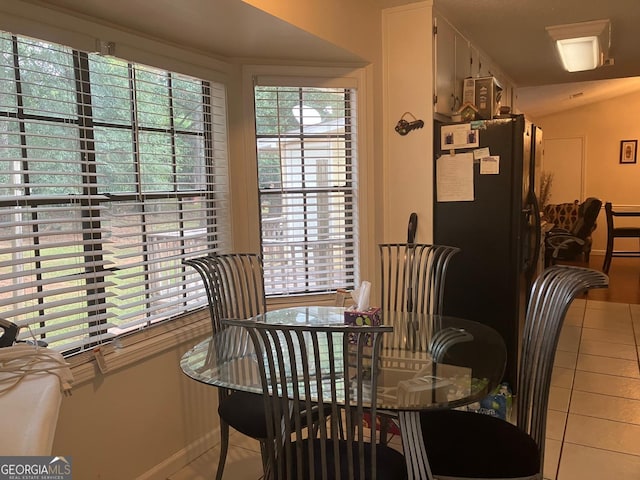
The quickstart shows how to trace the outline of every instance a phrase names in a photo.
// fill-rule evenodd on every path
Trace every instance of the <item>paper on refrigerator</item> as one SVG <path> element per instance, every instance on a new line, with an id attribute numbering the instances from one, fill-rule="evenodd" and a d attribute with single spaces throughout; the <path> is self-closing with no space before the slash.
<path id="1" fill-rule="evenodd" d="M 473 153 L 459 153 L 454 155 L 445 154 L 437 159 L 436 174 L 437 202 L 474 201 L 474 188 Z"/>

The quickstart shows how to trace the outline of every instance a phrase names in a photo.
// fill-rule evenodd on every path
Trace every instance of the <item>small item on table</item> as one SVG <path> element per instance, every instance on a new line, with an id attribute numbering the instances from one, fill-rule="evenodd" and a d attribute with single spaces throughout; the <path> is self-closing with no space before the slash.
<path id="1" fill-rule="evenodd" d="M 371 283 L 367 281 L 363 281 L 360 286 L 351 293 L 352 297 L 356 304 L 348 308 L 344 312 L 344 323 L 347 325 L 368 325 L 372 326 L 381 324 L 380 307 L 369 307 Z M 355 337 L 350 337 L 350 342 L 355 343 Z M 371 338 L 368 342 L 370 345 Z"/>

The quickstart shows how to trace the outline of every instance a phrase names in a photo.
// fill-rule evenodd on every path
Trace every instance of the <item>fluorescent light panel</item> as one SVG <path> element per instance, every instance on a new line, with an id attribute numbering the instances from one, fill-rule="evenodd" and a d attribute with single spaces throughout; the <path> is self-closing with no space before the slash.
<path id="1" fill-rule="evenodd" d="M 565 69 L 570 72 L 590 70 L 594 69 L 601 65 L 601 55 L 597 37 L 592 36 L 569 39 L 557 40 L 556 45 Z"/>
<path id="2" fill-rule="evenodd" d="M 555 40 L 558 51 L 565 70 L 571 72 L 591 70 L 601 66 L 609 47 L 610 24 L 609 20 L 597 20 L 594 21 L 548 27 L 545 28 L 553 40 Z"/>

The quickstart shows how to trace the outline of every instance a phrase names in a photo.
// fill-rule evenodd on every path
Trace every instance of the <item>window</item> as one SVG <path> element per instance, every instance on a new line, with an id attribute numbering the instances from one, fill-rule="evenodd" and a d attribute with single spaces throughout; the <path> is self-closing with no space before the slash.
<path id="1" fill-rule="evenodd" d="M 260 83 L 255 88 L 256 133 L 262 232 L 262 248 L 265 272 L 265 288 L 267 295 L 279 295 L 330 292 L 342 287 L 351 287 L 355 284 L 357 251 L 355 170 L 357 141 L 356 134 L 356 90 L 351 88 L 266 85 Z"/>
<path id="2" fill-rule="evenodd" d="M 225 91 L 223 86 L 187 76 L 57 45 L 0 32 L 0 316 L 21 326 L 20 338 L 45 340 L 52 348 L 70 355 L 106 341 L 123 332 L 139 329 L 203 305 L 203 297 L 188 294 L 201 288 L 197 276 L 181 265 L 182 258 L 216 251 L 226 239 L 228 220 L 226 216 L 227 183 Z"/>

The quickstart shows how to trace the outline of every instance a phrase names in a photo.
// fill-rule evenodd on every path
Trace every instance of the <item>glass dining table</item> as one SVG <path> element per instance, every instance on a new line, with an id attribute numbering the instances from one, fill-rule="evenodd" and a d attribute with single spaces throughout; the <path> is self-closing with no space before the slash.
<path id="1" fill-rule="evenodd" d="M 490 327 L 481 323 L 455 317 L 402 312 L 382 312 L 382 323 L 393 326 L 393 332 L 384 333 L 378 370 L 377 408 L 397 418 L 401 434 L 404 455 L 406 459 L 409 478 L 432 479 L 422 437 L 419 414 L 425 410 L 462 407 L 480 400 L 490 393 L 501 381 L 506 363 L 506 346 L 500 334 Z M 181 360 L 181 368 L 186 375 L 197 381 L 218 387 L 257 393 L 263 393 L 256 358 L 246 329 L 229 326 L 218 333 L 204 340 L 185 353 Z M 253 317 L 250 321 L 278 324 L 315 325 L 344 324 L 344 307 L 301 306 L 275 310 Z"/>

